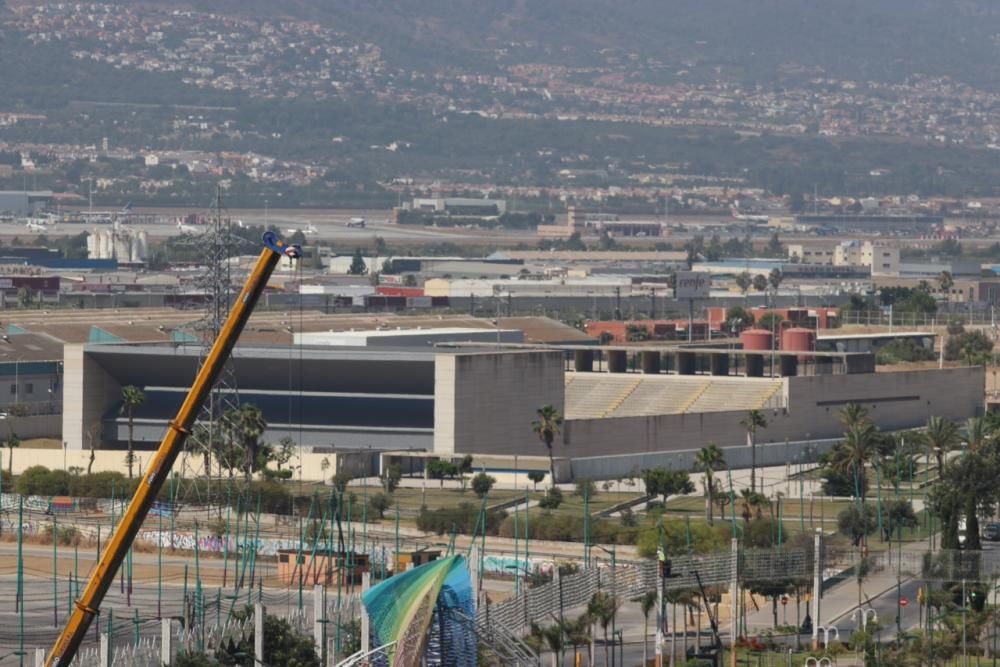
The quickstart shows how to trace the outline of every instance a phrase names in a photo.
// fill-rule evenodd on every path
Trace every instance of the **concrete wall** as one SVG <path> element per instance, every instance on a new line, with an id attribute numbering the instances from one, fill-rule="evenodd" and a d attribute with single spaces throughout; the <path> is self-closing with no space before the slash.
<path id="1" fill-rule="evenodd" d="M 788 378 L 785 385 L 787 410 L 765 410 L 768 426 L 758 432 L 757 443 L 839 438 L 843 430 L 837 419 L 837 412 L 851 401 L 864 405 L 877 425 L 884 430 L 921 427 L 932 414 L 959 421 L 983 413 L 985 372 L 982 367 L 939 370 Z M 723 447 L 745 446 L 746 432 L 740 421 L 745 418 L 745 411 L 579 420 L 566 421 L 563 432 L 566 447 L 563 456 L 576 457 L 605 456 L 613 451 L 620 454 L 693 450 L 713 441 Z"/>
<path id="2" fill-rule="evenodd" d="M 508 352 L 501 354 L 486 353 L 437 355 L 435 367 L 435 384 L 434 451 L 438 453 L 544 454 L 544 447 L 533 432 L 531 425 L 540 406 L 550 403 L 562 414 L 564 410 L 564 360 L 562 352 L 523 352 L 512 354 Z"/>
<path id="3" fill-rule="evenodd" d="M 637 476 L 644 469 L 660 467 L 682 470 L 693 470 L 695 466 L 695 456 L 699 450 L 687 450 L 627 455 L 617 455 L 571 459 L 572 479 L 591 479 L 595 480 L 618 479 Z M 822 454 L 830 450 L 841 439 L 815 440 L 814 441 L 762 443 L 757 446 L 756 457 L 758 467 L 815 463 Z M 733 469 L 742 469 L 751 467 L 752 455 L 751 448 L 744 445 L 722 448 L 727 466 Z M 560 478 L 560 481 L 570 481 L 570 478 Z"/>
<path id="4" fill-rule="evenodd" d="M 337 454 L 323 454 L 303 453 L 301 458 L 295 455 L 285 467 L 294 470 L 294 479 L 299 479 L 299 469 L 303 481 L 328 481 L 340 468 L 354 473 L 364 470 L 366 462 L 376 459 L 366 452 L 349 452 L 344 454 L 346 461 L 340 461 Z M 75 467 L 87 470 L 91 452 L 86 450 L 41 449 L 16 449 L 13 454 L 13 469 L 15 476 L 31 466 L 41 465 L 51 469 L 68 470 Z M 127 467 L 125 463 L 125 452 L 112 450 L 97 450 L 91 472 L 117 471 L 127 475 Z M 203 475 L 202 456 L 182 454 L 173 467 L 173 471 L 187 478 Z M 145 467 L 153 456 L 153 452 L 136 452 L 138 471 L 145 472 Z M 3 467 L 7 470 L 9 449 L 0 449 Z M 213 461 L 213 475 L 218 476 L 218 471 Z M 324 466 L 324 460 L 330 465 Z"/>
<path id="5" fill-rule="evenodd" d="M 99 442 L 102 416 L 109 406 L 120 399 L 121 385 L 92 358 L 85 354 L 83 345 L 66 345 L 64 347 L 64 360 L 62 434 L 68 448 L 72 450 L 80 450 L 90 446 L 89 438 L 94 436 Z"/>
<path id="6" fill-rule="evenodd" d="M 386 429 L 381 431 L 374 429 L 356 429 L 348 427 L 324 427 L 291 425 L 270 423 L 261 437 L 262 442 L 275 444 L 285 437 L 291 438 L 295 443 L 307 448 L 315 447 L 341 449 L 404 450 L 408 449 L 429 450 L 433 447 L 432 429 Z M 134 442 L 143 444 L 143 449 L 152 448 L 161 441 L 167 429 L 163 420 L 136 420 L 134 424 Z M 104 447 L 116 446 L 123 449 L 128 433 L 127 420 L 120 418 L 104 420 Z"/>
<path id="7" fill-rule="evenodd" d="M 62 416 L 58 414 L 46 414 L 18 417 L 8 420 L 0 421 L 0 444 L 8 437 L 11 429 L 22 440 L 37 438 L 61 439 Z"/>

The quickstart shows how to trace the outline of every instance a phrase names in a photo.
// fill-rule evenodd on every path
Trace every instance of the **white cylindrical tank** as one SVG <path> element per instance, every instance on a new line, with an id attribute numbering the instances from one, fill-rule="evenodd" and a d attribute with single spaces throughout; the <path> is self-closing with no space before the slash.
<path id="1" fill-rule="evenodd" d="M 97 238 L 94 233 L 90 233 L 87 237 L 87 250 L 89 259 L 98 259 L 98 243 Z"/>
<path id="2" fill-rule="evenodd" d="M 118 237 L 114 239 L 114 256 L 118 261 L 125 262 L 129 261 L 130 257 L 130 245 L 127 237 Z"/>
<path id="3" fill-rule="evenodd" d="M 100 259 L 109 259 L 113 257 L 113 249 L 112 236 L 110 230 L 101 230 L 100 235 Z"/>
<path id="4" fill-rule="evenodd" d="M 145 230 L 140 230 L 137 236 L 139 244 L 139 255 L 140 261 L 145 261 L 149 254 L 148 232 Z"/>
<path id="5" fill-rule="evenodd" d="M 135 263 L 142 261 L 139 256 L 139 242 L 137 236 L 133 234 L 128 235 L 129 248 L 130 246 L 129 261 Z"/>

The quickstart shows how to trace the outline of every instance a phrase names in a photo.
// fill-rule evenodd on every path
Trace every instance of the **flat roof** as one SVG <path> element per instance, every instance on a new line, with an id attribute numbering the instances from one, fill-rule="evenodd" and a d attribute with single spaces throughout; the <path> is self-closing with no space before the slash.
<path id="1" fill-rule="evenodd" d="M 47 335 L 54 340 L 66 343 L 87 343 L 90 339 L 91 326 L 96 326 L 128 342 L 149 343 L 170 341 L 172 330 L 181 329 L 190 332 L 192 324 L 202 317 L 204 311 L 167 308 L 111 308 L 97 309 L 38 311 L 19 311 L 8 314 L 7 324 L 26 332 Z M 353 314 L 329 314 L 314 310 L 299 311 L 291 306 L 288 310 L 257 311 L 252 315 L 240 339 L 243 344 L 270 345 L 292 345 L 294 332 L 321 332 L 359 330 L 375 330 L 381 327 L 411 329 L 448 327 L 496 330 L 496 325 L 491 318 L 466 315 L 406 315 L 391 313 Z M 592 337 L 579 330 L 547 317 L 528 316 L 524 317 L 500 317 L 500 328 L 524 330 L 525 341 L 539 343 L 590 342 Z"/>
<path id="2" fill-rule="evenodd" d="M 544 344 L 516 343 L 442 342 L 434 344 L 437 349 L 453 347 L 474 348 L 506 348 L 510 350 L 563 351 L 585 350 L 594 352 L 611 351 L 624 351 L 630 353 L 638 353 L 650 351 L 669 352 L 687 352 L 699 354 L 714 355 L 722 354 L 736 356 L 758 355 L 764 352 L 753 350 L 732 349 L 725 347 L 712 348 L 708 347 L 687 347 L 687 341 L 676 341 L 662 344 L 644 342 L 642 345 L 612 345 Z M 813 351 L 809 350 L 795 351 L 769 350 L 765 353 L 770 356 L 806 356 L 818 358 L 844 359 L 848 357 L 862 357 L 867 353 Z"/>
<path id="3" fill-rule="evenodd" d="M 831 334 L 817 336 L 817 340 L 850 340 L 855 339 L 859 340 L 874 339 L 890 339 L 904 337 L 934 337 L 938 335 L 932 332 L 915 332 L 903 331 L 901 332 L 888 333 L 854 334 L 831 335 Z"/>
<path id="4" fill-rule="evenodd" d="M 508 329 L 457 327 L 443 327 L 439 328 L 405 328 L 385 330 L 337 331 L 315 332 L 303 332 L 303 336 L 314 337 L 320 337 L 324 335 L 334 335 L 338 338 L 352 338 L 365 339 L 375 337 L 388 337 L 414 335 L 426 335 L 430 336 L 443 335 L 455 335 L 489 333 L 520 333 L 521 329 Z"/>

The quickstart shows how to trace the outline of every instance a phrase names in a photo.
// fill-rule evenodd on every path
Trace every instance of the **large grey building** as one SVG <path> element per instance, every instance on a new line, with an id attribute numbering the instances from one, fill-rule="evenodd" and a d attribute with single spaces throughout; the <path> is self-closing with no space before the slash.
<path id="1" fill-rule="evenodd" d="M 53 193 L 49 191 L 0 191 L 0 215 L 7 215 L 24 217 L 38 214 L 49 206 L 53 200 Z"/>
<path id="2" fill-rule="evenodd" d="M 931 414 L 959 421 L 983 413 L 985 373 L 981 367 L 874 373 L 871 354 L 810 353 L 819 362 L 812 366 L 797 353 L 778 353 L 782 376 L 762 377 L 753 352 L 657 348 L 502 349 L 485 346 L 474 348 L 337 348 L 239 347 L 232 360 L 241 401 L 260 405 L 269 426 L 264 440 L 275 442 L 286 435 L 308 447 L 340 450 L 425 451 L 443 455 L 540 456 L 546 452 L 531 428 L 539 406 L 552 405 L 567 418 L 555 446 L 555 456 L 570 460 L 574 474 L 594 478 L 617 477 L 657 464 L 689 465 L 693 452 L 712 441 L 727 449 L 727 462 L 734 467 L 750 464 L 742 422 L 751 408 L 765 411 L 769 425 L 758 434 L 760 463 L 778 463 L 818 454 L 820 450 L 788 452 L 787 442 L 830 441 L 843 435 L 837 412 L 851 402 L 863 405 L 879 428 L 893 430 L 920 427 Z M 128 426 L 121 412 L 121 387 L 135 383 L 149 398 L 136 414 L 136 438 L 147 449 L 158 443 L 196 373 L 197 350 L 183 345 L 67 345 L 65 363 L 64 439 L 70 449 L 87 448 L 88 433 L 99 432 L 105 446 L 123 448 Z"/>

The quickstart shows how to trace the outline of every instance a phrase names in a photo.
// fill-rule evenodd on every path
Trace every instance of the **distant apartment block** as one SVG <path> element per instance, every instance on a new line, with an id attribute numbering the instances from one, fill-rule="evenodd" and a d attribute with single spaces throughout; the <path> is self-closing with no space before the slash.
<path id="1" fill-rule="evenodd" d="M 900 249 L 892 244 L 879 241 L 859 241 L 853 240 L 838 243 L 818 242 L 792 243 L 788 245 L 788 255 L 791 260 L 806 264 L 846 267 L 864 267 L 870 269 L 872 275 L 898 275 L 900 268 Z"/>

